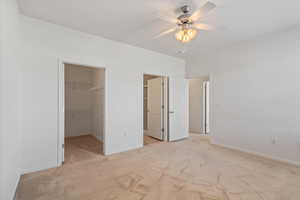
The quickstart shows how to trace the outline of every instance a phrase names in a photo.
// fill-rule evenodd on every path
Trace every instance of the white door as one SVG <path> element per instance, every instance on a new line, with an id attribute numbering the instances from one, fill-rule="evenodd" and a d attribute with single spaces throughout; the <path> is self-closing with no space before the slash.
<path id="1" fill-rule="evenodd" d="M 169 135 L 169 141 L 174 141 L 186 138 L 188 137 L 188 113 L 189 115 L 188 108 L 188 83 L 186 79 L 180 78 L 169 77 L 168 86 L 169 91 L 168 94 L 169 101 L 168 110 L 168 117 L 169 125 L 168 129 Z"/>
<path id="2" fill-rule="evenodd" d="M 148 128 L 147 135 L 148 135 L 161 140 L 163 139 L 163 78 L 159 77 L 161 78 L 150 79 L 147 84 L 148 86 Z"/>

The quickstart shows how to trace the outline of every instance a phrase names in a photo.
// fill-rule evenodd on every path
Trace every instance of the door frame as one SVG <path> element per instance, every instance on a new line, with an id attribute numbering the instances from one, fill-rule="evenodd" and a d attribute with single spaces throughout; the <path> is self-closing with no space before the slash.
<path id="1" fill-rule="evenodd" d="M 205 134 L 209 134 L 210 130 L 210 118 L 209 114 L 210 104 L 210 100 L 209 96 L 210 96 L 209 92 L 210 88 L 209 89 L 210 83 L 209 85 L 209 80 L 205 80 L 204 82 L 203 80 L 203 133 Z"/>
<path id="2" fill-rule="evenodd" d="M 212 80 L 212 77 L 209 75 L 205 76 L 189 76 L 185 79 L 189 81 L 194 79 L 199 80 L 203 80 L 201 87 L 202 87 L 202 101 L 203 99 L 202 106 L 203 111 L 202 116 L 202 127 L 203 125 L 202 133 L 200 134 L 204 134 L 206 135 L 210 134 L 211 121 L 211 108 L 212 102 L 211 93 L 211 86 L 210 84 Z M 189 84 L 188 86 L 188 101 L 187 99 L 188 105 L 188 117 L 189 115 L 189 107 L 190 109 L 189 98 L 190 94 L 189 89 Z M 207 83 L 208 89 L 207 93 L 206 94 L 205 86 Z M 208 121 L 208 126 L 207 128 L 206 121 Z M 188 118 L 188 125 L 189 123 L 189 116 Z M 189 128 L 189 132 L 190 134 L 190 130 Z"/>
<path id="3" fill-rule="evenodd" d="M 84 67 L 90 67 L 100 69 L 104 69 L 105 77 L 104 96 L 104 106 L 103 133 L 103 139 L 102 152 L 105 156 L 106 154 L 107 145 L 106 147 L 107 139 L 106 135 L 107 131 L 107 123 L 108 103 L 109 105 L 108 96 L 108 82 L 109 84 L 108 77 L 108 71 L 106 67 L 96 65 L 70 61 L 66 60 L 59 60 L 58 71 L 58 135 L 57 160 L 58 166 L 61 166 L 64 162 L 64 152 L 65 124 L 65 64 L 69 64 L 78 65 Z"/>
<path id="4" fill-rule="evenodd" d="M 164 87 L 163 90 L 163 99 L 164 103 L 163 116 L 163 126 L 164 130 L 163 135 L 163 141 L 165 141 L 169 142 L 169 134 L 170 136 L 169 129 L 169 76 L 161 75 L 162 74 L 146 73 L 142 73 L 142 77 L 140 85 L 142 86 L 141 93 L 142 91 L 141 100 L 141 105 L 142 117 L 141 124 L 142 142 L 142 146 L 144 146 L 144 139 L 143 141 L 144 133 L 144 75 L 148 75 L 157 76 L 163 78 Z"/>

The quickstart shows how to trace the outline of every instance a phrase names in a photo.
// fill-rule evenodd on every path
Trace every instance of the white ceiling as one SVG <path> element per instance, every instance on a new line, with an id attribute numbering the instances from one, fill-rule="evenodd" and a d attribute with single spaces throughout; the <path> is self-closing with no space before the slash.
<path id="1" fill-rule="evenodd" d="M 216 26 L 216 30 L 212 31 L 201 31 L 195 40 L 185 47 L 175 40 L 173 33 L 157 39 L 153 39 L 155 35 L 164 30 L 174 26 L 166 21 L 160 20 L 161 16 L 171 16 L 175 17 L 174 10 L 187 2 L 194 7 L 203 5 L 208 0 L 105 0 L 19 0 L 19 5 L 22 13 L 25 15 L 58 24 L 78 30 L 110 39 L 126 43 L 177 57 L 183 57 L 210 50 L 242 40 L 246 40 L 265 33 L 279 31 L 287 29 L 300 23 L 300 0 L 209 0 L 218 6 L 200 21 Z M 177 52 L 183 49 L 187 49 L 185 55 Z"/>

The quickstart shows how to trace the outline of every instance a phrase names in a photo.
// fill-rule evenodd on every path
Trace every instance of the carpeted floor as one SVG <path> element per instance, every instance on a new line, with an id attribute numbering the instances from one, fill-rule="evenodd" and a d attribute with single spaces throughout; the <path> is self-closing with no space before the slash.
<path id="1" fill-rule="evenodd" d="M 300 200 L 300 168 L 290 165 L 219 147 L 210 144 L 197 135 L 191 135 L 189 139 L 171 143 L 160 142 L 147 145 L 140 149 L 130 151 L 109 156 L 98 154 L 91 159 L 76 162 L 64 165 L 62 167 L 34 173 L 22 176 L 18 193 L 18 200 Z"/>
<path id="2" fill-rule="evenodd" d="M 101 141 L 97 140 L 94 136 L 90 135 L 82 135 L 84 136 L 71 137 L 65 138 L 65 164 L 71 164 L 77 162 L 79 162 L 92 159 L 96 157 L 101 154 L 102 154 L 102 150 L 103 146 Z"/>
<path id="3" fill-rule="evenodd" d="M 161 142 L 161 141 L 157 139 L 150 136 L 144 135 L 144 145 L 153 144 L 154 143 Z"/>

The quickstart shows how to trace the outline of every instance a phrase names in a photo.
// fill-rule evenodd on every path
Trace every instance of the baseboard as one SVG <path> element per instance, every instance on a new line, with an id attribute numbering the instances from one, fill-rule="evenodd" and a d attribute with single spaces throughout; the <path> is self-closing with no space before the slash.
<path id="1" fill-rule="evenodd" d="M 145 147 L 144 146 L 142 143 L 141 145 L 139 145 L 135 147 L 128 147 L 121 150 L 113 151 L 109 151 L 104 153 L 106 154 L 103 155 L 108 156 L 115 154 L 122 153 L 135 150 Z"/>
<path id="2" fill-rule="evenodd" d="M 101 142 L 103 142 L 102 139 L 99 138 L 92 134 L 89 135 L 91 136 L 97 140 Z"/>
<path id="3" fill-rule="evenodd" d="M 65 138 L 75 138 L 87 136 L 92 135 L 90 134 L 80 134 L 82 135 L 69 136 L 65 136 Z"/>
<path id="4" fill-rule="evenodd" d="M 201 131 L 189 131 L 190 134 L 205 134 Z"/>
<path id="5" fill-rule="evenodd" d="M 177 142 L 182 141 L 188 139 L 188 137 L 184 137 L 184 138 L 175 139 L 168 141 L 171 142 Z"/>
<path id="6" fill-rule="evenodd" d="M 300 162 L 288 160 L 276 157 L 261 153 L 249 150 L 244 149 L 237 147 L 236 147 L 229 145 L 222 144 L 217 142 L 213 140 L 211 140 L 211 144 L 214 145 L 237 151 L 249 154 L 263 158 L 278 162 L 282 163 L 287 164 L 293 165 L 297 167 L 300 167 Z"/>
<path id="7" fill-rule="evenodd" d="M 68 139 L 73 138 L 78 138 L 86 136 L 91 136 L 101 142 L 102 142 L 102 139 L 99 138 L 92 134 L 84 134 L 76 136 L 72 136 L 64 137 Z"/>

